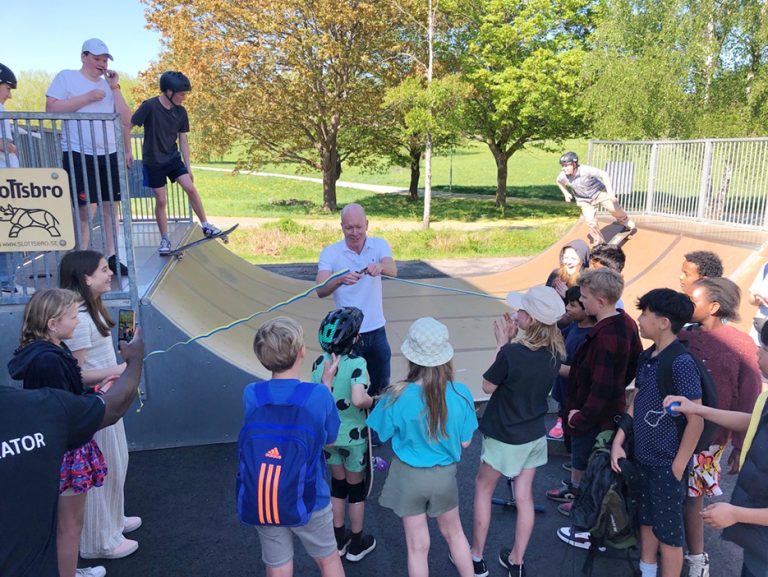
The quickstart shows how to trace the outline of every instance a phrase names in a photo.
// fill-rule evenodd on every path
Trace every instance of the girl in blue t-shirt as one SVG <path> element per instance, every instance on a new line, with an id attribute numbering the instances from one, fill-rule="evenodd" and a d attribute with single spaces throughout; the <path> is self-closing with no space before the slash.
<path id="1" fill-rule="evenodd" d="M 514 479 L 517 513 L 514 547 L 500 550 L 499 562 L 513 576 L 525 577 L 523 560 L 534 525 L 532 487 L 536 469 L 547 463 L 546 418 L 549 392 L 565 352 L 564 343 L 556 322 L 566 313 L 563 301 L 553 287 L 534 286 L 525 293 L 508 293 L 507 302 L 517 312 L 516 319 L 507 314 L 493 325 L 498 348 L 495 360 L 483 376 L 483 391 L 491 395 L 480 425 L 484 437 L 480 466 L 475 484 L 474 527 L 472 554 L 476 576 L 489 574 L 483 556 L 490 522 L 492 494 L 501 476 Z"/>
<path id="2" fill-rule="evenodd" d="M 465 385 L 453 381 L 453 349 L 448 340 L 448 329 L 430 316 L 413 322 L 400 350 L 409 363 L 407 378 L 390 386 L 367 420 L 368 426 L 378 432 L 381 441 L 392 439 L 394 457 L 378 503 L 391 509 L 401 518 L 406 536 L 409 575 L 429 575 L 428 554 L 430 539 L 427 517 L 436 517 L 441 532 L 448 544 L 452 560 L 462 577 L 474 577 L 468 541 L 463 531 L 459 515 L 456 472 L 462 449 L 468 447 L 477 425 L 472 395 Z"/>
<path id="3" fill-rule="evenodd" d="M 21 380 L 25 389 L 52 388 L 62 389 L 79 396 L 87 392 L 77 361 L 63 340 L 71 337 L 78 323 L 79 296 L 74 292 L 63 289 L 47 289 L 34 294 L 25 308 L 20 344 L 8 366 L 9 372 L 14 379 Z M 66 452 L 61 464 L 60 475 L 57 526 L 57 543 L 58 573 L 63 577 L 75 577 L 87 492 L 92 488 L 102 486 L 107 472 L 107 463 L 96 441 L 92 439 L 80 447 Z M 95 567 L 92 574 L 102 574 L 103 568 Z"/>

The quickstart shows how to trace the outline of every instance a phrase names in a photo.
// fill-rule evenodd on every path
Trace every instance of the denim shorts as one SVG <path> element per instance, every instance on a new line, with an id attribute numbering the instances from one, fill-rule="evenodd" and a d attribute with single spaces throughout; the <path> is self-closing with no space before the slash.
<path id="1" fill-rule="evenodd" d="M 580 471 L 585 471 L 587 467 L 591 452 L 598 434 L 601 432 L 596 428 L 591 431 L 583 435 L 577 436 L 571 435 L 571 459 L 573 469 Z"/>

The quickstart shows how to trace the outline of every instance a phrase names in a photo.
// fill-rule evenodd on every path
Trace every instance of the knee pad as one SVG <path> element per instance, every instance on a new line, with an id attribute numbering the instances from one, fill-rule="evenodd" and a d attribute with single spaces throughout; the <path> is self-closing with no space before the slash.
<path id="1" fill-rule="evenodd" d="M 340 479 L 331 478 L 331 497 L 346 500 L 348 495 L 349 486 L 346 479 Z"/>
<path id="2" fill-rule="evenodd" d="M 356 484 L 351 484 L 347 483 L 348 493 L 348 499 L 350 504 L 364 502 L 367 497 L 364 481 Z"/>

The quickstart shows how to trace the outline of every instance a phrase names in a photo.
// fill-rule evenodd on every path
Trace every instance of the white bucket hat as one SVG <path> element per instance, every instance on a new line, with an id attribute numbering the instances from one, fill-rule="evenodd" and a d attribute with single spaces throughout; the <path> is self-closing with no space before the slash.
<path id="1" fill-rule="evenodd" d="M 87 52 L 96 56 L 106 55 L 110 61 L 114 59 L 109 52 L 106 44 L 101 40 L 97 38 L 92 38 L 85 41 L 82 46 L 81 53 Z"/>
<path id="2" fill-rule="evenodd" d="M 449 333 L 447 327 L 443 324 L 431 317 L 425 317 L 416 320 L 409 329 L 407 337 L 400 347 L 402 354 L 410 361 L 417 365 L 428 367 L 441 366 L 453 358 L 454 351 L 449 342 Z"/>
<path id="3" fill-rule="evenodd" d="M 553 288 L 542 285 L 538 285 L 530 288 L 526 293 L 516 292 L 510 292 L 507 296 L 507 303 L 513 308 L 519 310 L 523 310 L 536 320 L 546 325 L 554 325 L 565 313 L 565 307 L 562 299 Z"/>

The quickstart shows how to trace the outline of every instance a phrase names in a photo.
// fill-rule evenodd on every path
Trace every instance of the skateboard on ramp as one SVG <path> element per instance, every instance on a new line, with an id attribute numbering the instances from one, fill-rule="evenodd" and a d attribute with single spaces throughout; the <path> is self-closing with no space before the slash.
<path id="1" fill-rule="evenodd" d="M 216 235 L 208 236 L 180 246 L 166 254 L 162 256 L 174 257 L 179 260 L 183 257 L 185 251 L 192 248 L 206 243 L 215 239 L 220 239 L 225 244 L 229 243 L 228 236 L 240 225 L 238 223 Z"/>
<path id="2" fill-rule="evenodd" d="M 605 242 L 610 245 L 620 247 L 624 245 L 633 236 L 637 233 L 637 228 L 629 229 L 617 222 L 613 222 L 600 228 L 600 230 Z M 589 239 L 592 244 L 598 244 L 594 241 L 600 239 L 594 239 L 594 237 L 589 233 Z"/>

